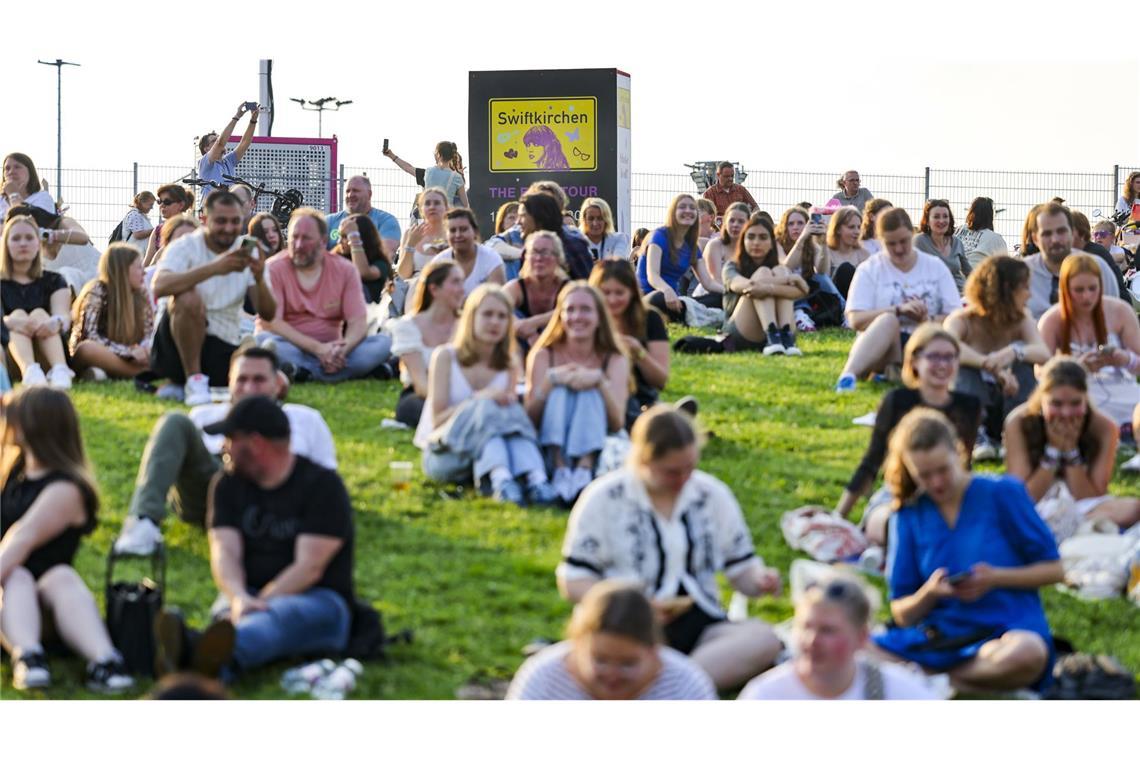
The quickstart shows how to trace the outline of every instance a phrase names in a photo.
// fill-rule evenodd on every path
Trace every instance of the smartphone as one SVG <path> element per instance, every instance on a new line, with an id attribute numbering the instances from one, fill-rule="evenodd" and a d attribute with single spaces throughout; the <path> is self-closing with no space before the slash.
<path id="1" fill-rule="evenodd" d="M 1098 347 L 1099 353 L 1103 356 L 1113 354 L 1114 348 L 1110 345 L 1103 344 Z"/>
<path id="2" fill-rule="evenodd" d="M 249 101 L 244 104 L 245 110 L 249 112 L 253 112 L 258 110 L 259 104 L 253 101 Z"/>
<path id="3" fill-rule="evenodd" d="M 814 213 L 810 215 L 812 225 L 813 224 L 821 224 L 823 219 L 822 218 L 822 214 Z"/>
<path id="4" fill-rule="evenodd" d="M 239 249 L 254 259 L 259 258 L 260 252 L 259 243 L 256 238 L 250 235 L 243 235 L 240 239 L 240 244 Z"/>
<path id="5" fill-rule="evenodd" d="M 384 138 L 382 148 L 382 152 L 386 154 L 389 149 L 389 140 L 388 138 Z"/>
<path id="6" fill-rule="evenodd" d="M 960 584 L 972 576 L 972 571 L 966 570 L 961 572 L 948 576 L 946 580 L 950 585 L 955 586 Z"/>

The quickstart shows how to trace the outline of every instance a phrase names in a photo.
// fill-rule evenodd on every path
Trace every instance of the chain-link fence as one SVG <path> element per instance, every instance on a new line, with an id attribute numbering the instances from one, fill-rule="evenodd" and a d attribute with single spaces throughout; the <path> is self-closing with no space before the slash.
<path id="1" fill-rule="evenodd" d="M 1120 197 L 1123 181 L 1135 167 L 1115 166 L 1105 173 L 1035 172 L 927 168 L 914 175 L 861 173 L 862 183 L 872 193 L 910 211 L 917 225 L 926 198 L 944 198 L 950 202 L 957 223 L 964 222 L 969 204 L 976 195 L 992 197 L 999 212 L 995 218 L 995 228 L 1012 247 L 1020 240 L 1022 224 L 1030 206 L 1061 196 L 1069 206 L 1091 217 L 1097 208 L 1108 216 Z M 63 169 L 63 205 L 87 229 L 96 245 L 101 248 L 137 193 L 190 175 L 186 167 L 135 164 L 126 169 Z M 837 173 L 758 170 L 748 170 L 744 184 L 762 207 L 778 219 L 786 207 L 805 201 L 823 205 L 836 191 Z M 633 228 L 661 226 L 669 201 L 680 192 L 697 193 L 697 187 L 688 173 L 634 172 L 632 178 L 631 216 Z M 413 177 L 395 167 L 361 167 L 341 165 L 338 172 L 339 189 L 348 177 L 364 173 L 372 181 L 373 205 L 393 213 L 406 225 L 417 190 Z M 273 197 L 262 197 L 259 210 L 269 210 Z M 54 179 L 54 168 L 41 168 L 41 176 Z M 154 210 L 151 221 L 160 221 Z"/>

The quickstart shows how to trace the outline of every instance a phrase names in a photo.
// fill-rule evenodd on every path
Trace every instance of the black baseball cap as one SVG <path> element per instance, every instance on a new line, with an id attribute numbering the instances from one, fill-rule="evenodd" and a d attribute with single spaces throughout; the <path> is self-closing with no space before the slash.
<path id="1" fill-rule="evenodd" d="M 236 433 L 258 434 L 267 439 L 286 439 L 290 437 L 290 427 L 288 418 L 280 406 L 270 398 L 263 396 L 253 396 L 246 398 L 232 406 L 223 420 L 203 427 L 203 431 L 208 434 L 230 436 Z"/>

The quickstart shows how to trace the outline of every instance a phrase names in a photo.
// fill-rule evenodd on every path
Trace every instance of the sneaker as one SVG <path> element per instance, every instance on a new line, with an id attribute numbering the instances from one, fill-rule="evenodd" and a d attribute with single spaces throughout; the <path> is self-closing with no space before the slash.
<path id="1" fill-rule="evenodd" d="M 161 530 L 157 524 L 149 518 L 131 515 L 125 520 L 122 532 L 116 540 L 114 546 L 114 553 L 147 556 L 154 554 L 163 541 Z"/>
<path id="2" fill-rule="evenodd" d="M 972 462 L 992 461 L 997 460 L 999 457 L 997 448 L 984 429 L 979 429 L 976 441 L 972 454 Z"/>
<path id="3" fill-rule="evenodd" d="M 841 375 L 836 384 L 835 389 L 836 393 L 846 393 L 856 391 L 856 379 L 854 375 L 849 373 L 846 373 Z"/>
<path id="4" fill-rule="evenodd" d="M 560 501 L 560 494 L 548 480 L 543 482 L 531 485 L 527 487 L 525 495 L 527 504 L 534 506 L 544 507 L 557 505 Z"/>
<path id="5" fill-rule="evenodd" d="M 592 470 L 584 467 L 575 467 L 571 473 L 571 492 L 574 498 L 566 501 L 571 504 L 585 488 L 592 482 L 594 478 Z"/>
<path id="6" fill-rule="evenodd" d="M 12 664 L 12 682 L 13 688 L 17 690 L 38 689 L 47 688 L 51 682 L 51 677 L 47 662 L 42 652 L 29 652 L 24 654 Z"/>
<path id="7" fill-rule="evenodd" d="M 90 367 L 82 373 L 82 379 L 91 382 L 103 382 L 107 380 L 108 376 L 106 372 L 100 368 L 96 367 Z"/>
<path id="8" fill-rule="evenodd" d="M 86 686 L 89 690 L 103 694 L 119 694 L 134 687 L 134 679 L 127 673 L 125 665 L 120 658 L 112 658 L 99 663 L 88 663 L 86 670 Z"/>
<path id="9" fill-rule="evenodd" d="M 767 329 L 767 343 L 761 352 L 766 356 L 785 353 L 785 348 L 781 341 L 780 333 L 774 323 L 770 323 Z"/>
<path id="10" fill-rule="evenodd" d="M 47 377 L 38 363 L 31 363 L 26 369 L 23 374 L 22 385 L 26 387 L 44 386 L 48 384 Z"/>
<path id="11" fill-rule="evenodd" d="M 521 487 L 518 482 L 513 479 L 509 479 L 494 488 L 492 496 L 495 500 L 513 503 L 520 506 L 525 505 L 526 501 Z"/>
<path id="12" fill-rule="evenodd" d="M 187 406 L 197 406 L 210 403 L 211 397 L 208 377 L 200 373 L 188 377 L 184 389 L 184 400 Z"/>
<path id="13" fill-rule="evenodd" d="M 47 380 L 50 387 L 57 390 L 69 390 L 72 386 L 72 379 L 76 374 L 64 364 L 60 364 L 52 367 L 47 374 Z"/>
<path id="14" fill-rule="evenodd" d="M 691 417 L 695 418 L 699 410 L 699 405 L 698 401 L 694 396 L 686 395 L 674 403 L 674 408 L 678 410 L 686 413 Z"/>
<path id="15" fill-rule="evenodd" d="M 180 402 L 184 400 L 184 394 L 183 387 L 175 383 L 168 383 L 157 390 L 156 397 L 163 400 Z"/>
<path id="16" fill-rule="evenodd" d="M 804 309 L 795 309 L 794 315 L 797 331 L 802 332 L 815 332 L 817 328 L 814 322 Z"/>
<path id="17" fill-rule="evenodd" d="M 780 329 L 780 340 L 781 344 L 784 348 L 784 353 L 789 356 L 802 356 L 802 351 L 796 346 L 795 335 L 791 330 L 789 326 L 786 325 Z"/>
<path id="18" fill-rule="evenodd" d="M 1140 453 L 1138 453 L 1120 465 L 1120 470 L 1123 472 L 1135 473 L 1140 471 Z"/>
<path id="19" fill-rule="evenodd" d="M 560 467 L 555 470 L 553 477 L 553 488 L 562 500 L 568 502 L 572 502 L 574 494 L 571 491 L 571 470 L 567 467 Z"/>

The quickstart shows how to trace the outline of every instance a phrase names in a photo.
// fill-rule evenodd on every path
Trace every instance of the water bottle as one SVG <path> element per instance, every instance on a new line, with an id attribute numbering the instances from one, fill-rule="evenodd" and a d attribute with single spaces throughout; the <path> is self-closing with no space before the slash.
<path id="1" fill-rule="evenodd" d="M 291 694 L 297 694 L 309 691 L 317 682 L 331 673 L 336 669 L 336 663 L 329 659 L 324 659 L 293 668 L 285 672 L 282 677 L 281 683 L 282 689 Z"/>
<path id="2" fill-rule="evenodd" d="M 328 699 L 337 700 L 344 699 L 345 695 L 354 688 L 357 676 L 362 675 L 363 667 L 359 661 L 350 658 L 345 660 L 330 673 L 322 678 L 314 685 L 312 693 L 315 698 L 324 700 Z"/>
<path id="3" fill-rule="evenodd" d="M 734 592 L 727 610 L 727 619 L 731 622 L 740 622 L 748 619 L 748 597 L 738 591 Z"/>

